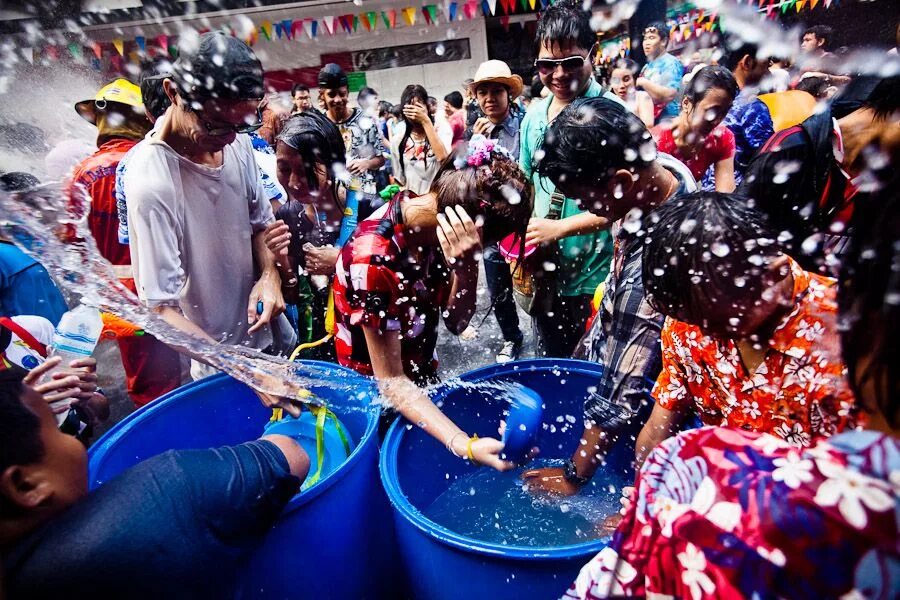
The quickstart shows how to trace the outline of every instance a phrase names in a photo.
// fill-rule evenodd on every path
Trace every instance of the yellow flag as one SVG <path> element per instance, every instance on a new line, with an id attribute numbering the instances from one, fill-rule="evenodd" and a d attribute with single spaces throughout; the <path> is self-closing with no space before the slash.
<path id="1" fill-rule="evenodd" d="M 124 41 L 121 39 L 113 39 L 112 43 L 114 47 L 120 56 L 124 56 Z"/>

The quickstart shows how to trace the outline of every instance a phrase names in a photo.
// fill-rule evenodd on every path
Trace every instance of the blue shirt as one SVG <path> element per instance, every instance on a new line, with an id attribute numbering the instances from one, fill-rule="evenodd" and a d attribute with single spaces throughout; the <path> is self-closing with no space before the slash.
<path id="1" fill-rule="evenodd" d="M 665 53 L 657 58 L 646 63 L 642 69 L 640 75 L 654 83 L 665 87 L 680 90 L 684 70 L 680 61 L 669 53 Z M 678 115 L 680 110 L 679 103 L 677 97 L 665 105 L 655 122 L 673 118 Z"/>
<path id="2" fill-rule="evenodd" d="M 68 309 L 61 293 L 44 267 L 10 242 L 0 242 L 0 316 L 36 315 L 46 318 L 55 326 Z"/>
<path id="3" fill-rule="evenodd" d="M 773 123 L 768 106 L 756 97 L 756 91 L 745 87 L 735 99 L 723 122 L 732 132 L 735 138 L 735 148 L 734 164 L 736 184 L 740 183 L 749 164 L 759 148 L 774 134 Z"/>

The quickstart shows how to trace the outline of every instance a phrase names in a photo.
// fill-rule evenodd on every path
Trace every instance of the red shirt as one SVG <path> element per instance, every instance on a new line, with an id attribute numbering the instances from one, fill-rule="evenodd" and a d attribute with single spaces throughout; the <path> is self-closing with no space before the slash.
<path id="1" fill-rule="evenodd" d="M 370 218 L 362 221 L 339 255 L 333 287 L 337 330 L 335 339 L 338 362 L 368 376 L 373 373 L 363 327 L 369 327 L 384 332 L 394 332 L 401 337 L 401 356 L 405 373 L 415 382 L 426 382 L 435 376 L 437 364 L 434 352 L 437 341 L 440 312 L 448 300 L 451 286 L 451 274 L 440 253 L 435 249 L 414 255 L 407 246 L 400 205 L 408 194 L 402 193 L 393 198 L 383 218 Z"/>
<path id="2" fill-rule="evenodd" d="M 465 131 L 466 127 L 465 118 L 466 114 L 464 110 L 457 110 L 453 115 L 448 118 L 448 123 L 450 126 L 453 134 L 452 141 L 452 145 L 454 146 L 459 142 L 465 140 Z"/>
<path id="3" fill-rule="evenodd" d="M 94 154 L 84 160 L 77 166 L 69 189 L 70 209 L 78 219 L 83 215 L 89 198 L 88 226 L 101 254 L 114 265 L 131 265 L 131 260 L 129 246 L 119 243 L 117 234 L 119 225 L 115 193 L 116 169 L 121 159 L 138 141 L 128 139 L 116 138 L 103 143 Z"/>
<path id="4" fill-rule="evenodd" d="M 686 165 L 698 181 L 702 179 L 709 167 L 717 162 L 735 156 L 735 139 L 732 131 L 720 123 L 705 139 L 703 143 L 695 153 L 687 153 L 676 146 L 671 124 L 665 124 L 654 127 L 651 132 L 656 141 L 658 150 L 674 156 Z"/>

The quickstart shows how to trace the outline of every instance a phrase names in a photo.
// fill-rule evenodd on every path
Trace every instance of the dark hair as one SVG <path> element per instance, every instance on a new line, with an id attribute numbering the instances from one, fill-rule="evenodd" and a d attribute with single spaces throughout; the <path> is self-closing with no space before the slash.
<path id="1" fill-rule="evenodd" d="M 873 110 L 878 118 L 885 119 L 900 109 L 900 74 L 895 76 L 884 78 L 879 81 L 863 103 L 864 106 Z"/>
<path id="2" fill-rule="evenodd" d="M 303 91 L 308 92 L 310 91 L 308 86 L 302 83 L 295 83 L 291 89 L 291 97 L 293 98 L 298 91 Z"/>
<path id="3" fill-rule="evenodd" d="M 808 76 L 802 78 L 795 86 L 794 90 L 805 91 L 817 99 L 822 99 L 826 98 L 827 89 L 832 83 L 829 76 Z"/>
<path id="4" fill-rule="evenodd" d="M 551 124 L 545 135 L 542 148 L 543 155 L 536 163 L 535 167 L 538 173 L 558 185 L 562 180 L 592 185 L 604 183 L 618 169 L 642 168 L 651 164 L 656 158 L 656 148 L 651 135 L 641 120 L 618 102 L 601 97 L 591 98 L 578 98 L 565 108 Z M 648 143 L 652 149 L 652 153 L 647 151 Z"/>
<path id="5" fill-rule="evenodd" d="M 296 151 L 303 161 L 308 184 L 311 189 L 318 189 L 318 183 L 315 170 L 316 161 L 325 164 L 332 181 L 337 182 L 335 165 L 344 165 L 346 149 L 340 131 L 328 118 L 315 111 L 306 111 L 291 116 L 285 123 L 276 140 L 284 143 Z"/>
<path id="6" fill-rule="evenodd" d="M 480 166 L 469 166 L 466 161 L 468 145 L 460 143 L 442 164 L 431 187 L 431 191 L 437 196 L 438 209 L 441 213 L 449 206 L 461 205 L 473 219 L 478 215 L 485 217 L 482 230 L 485 243 L 500 240 L 512 233 L 516 233 L 519 243 L 524 244 L 526 228 L 532 212 L 532 199 L 527 177 L 519 167 L 515 158 L 496 150 L 491 152 L 489 161 Z"/>
<path id="7" fill-rule="evenodd" d="M 824 25 L 816 25 L 807 28 L 802 35 L 813 34 L 818 40 L 824 40 L 823 47 L 824 51 L 830 49 L 830 44 L 833 38 L 834 31 L 831 27 Z"/>
<path id="8" fill-rule="evenodd" d="M 378 116 L 381 118 L 386 118 L 388 114 L 392 114 L 393 106 L 390 102 L 384 100 L 380 100 L 378 104 Z"/>
<path id="9" fill-rule="evenodd" d="M 722 48 L 722 53 L 718 60 L 718 64 L 733 72 L 735 71 L 740 61 L 747 55 L 754 61 L 758 61 L 759 47 L 757 44 L 745 41 L 737 35 L 727 35 L 723 41 Z"/>
<path id="10" fill-rule="evenodd" d="M 848 382 L 859 399 L 863 397 L 862 391 L 871 382 L 877 406 L 889 424 L 895 428 L 900 427 L 900 340 L 900 271 L 900 204 L 900 177 L 894 174 L 891 181 L 878 191 L 854 197 L 854 209 L 850 250 L 842 260 L 838 300 L 843 359 L 848 369 Z M 860 360 L 867 359 L 864 370 L 859 370 Z"/>
<path id="11" fill-rule="evenodd" d="M 726 92 L 732 103 L 739 92 L 739 87 L 731 71 L 721 66 L 705 66 L 693 75 L 683 93 L 683 97 L 689 100 L 694 105 L 701 101 L 711 89 L 720 89 Z"/>
<path id="12" fill-rule="evenodd" d="M 14 364 L 0 371 L 0 474 L 11 466 L 35 464 L 43 458 L 45 450 L 40 435 L 41 419 L 23 403 L 22 398 L 24 391 L 23 379 L 28 372 Z"/>
<path id="13" fill-rule="evenodd" d="M 611 75 L 612 70 L 619 69 L 626 69 L 636 77 L 640 71 L 640 67 L 637 62 L 629 58 L 621 57 L 614 61 L 610 74 Z"/>
<path id="14" fill-rule="evenodd" d="M 642 273 L 645 295 L 652 306 L 665 315 L 702 327 L 712 306 L 733 306 L 737 301 L 758 298 L 765 284 L 763 276 L 773 260 L 783 253 L 776 232 L 768 223 L 764 215 L 753 207 L 751 201 L 737 195 L 714 192 L 698 192 L 672 198 L 649 215 L 650 227 L 644 244 Z"/>
<path id="15" fill-rule="evenodd" d="M 397 104 L 390 107 L 390 114 L 394 117 L 399 120 L 403 120 L 403 105 Z"/>
<path id="16" fill-rule="evenodd" d="M 180 54 L 172 68 L 172 79 L 176 84 L 182 97 L 193 103 L 201 103 L 211 99 L 246 100 L 263 98 L 264 92 L 263 69 L 260 61 L 249 47 L 242 41 L 221 32 L 208 32 L 201 35 L 197 47 L 187 46 L 180 48 Z"/>
<path id="17" fill-rule="evenodd" d="M 540 99 L 542 93 L 545 86 L 541 81 L 539 77 L 535 77 L 532 81 L 531 86 L 530 86 L 532 98 Z"/>
<path id="18" fill-rule="evenodd" d="M 416 84 L 411 84 L 406 86 L 402 92 L 399 105 L 400 111 L 400 117 L 405 123 L 406 119 L 402 112 L 403 107 L 411 103 L 414 99 L 418 99 L 423 105 L 427 107 L 429 98 L 427 91 L 423 86 Z M 405 130 L 399 145 L 399 152 L 400 172 L 405 174 L 405 169 L 404 150 L 408 141 L 412 134 L 412 127 L 406 123 Z M 432 121 L 434 117 L 430 117 Z"/>
<path id="19" fill-rule="evenodd" d="M 645 26 L 642 33 L 646 33 L 648 30 L 652 30 L 656 31 L 660 38 L 665 42 L 669 41 L 670 33 L 670 28 L 665 22 L 661 21 L 653 21 Z"/>
<path id="20" fill-rule="evenodd" d="M 145 109 L 151 116 L 155 120 L 160 118 L 165 112 L 171 104 L 171 102 L 165 92 L 163 82 L 168 76 L 159 74 L 147 75 L 142 74 L 140 84 L 141 95 Z"/>
<path id="21" fill-rule="evenodd" d="M 550 6 L 544 11 L 539 20 L 535 37 L 538 48 L 542 45 L 550 47 L 555 46 L 574 46 L 587 50 L 592 49 L 597 41 L 597 36 L 590 24 L 590 13 L 583 10 L 581 2 L 566 0 L 562 0 Z"/>
<path id="22" fill-rule="evenodd" d="M 349 82 L 346 74 L 340 66 L 334 63 L 327 63 L 319 72 L 317 78 L 318 87 L 322 89 L 338 89 L 342 87 L 347 87 Z"/>
<path id="23" fill-rule="evenodd" d="M 40 181 L 32 174 L 25 172 L 8 172 L 0 175 L 0 191 L 10 192 L 27 190 L 40 184 Z"/>
<path id="24" fill-rule="evenodd" d="M 454 91 L 444 96 L 444 101 L 446 102 L 458 110 L 462 108 L 464 100 L 462 94 L 458 91 Z"/>
<path id="25" fill-rule="evenodd" d="M 370 87 L 364 87 L 359 90 L 357 97 L 357 103 L 360 104 L 364 101 L 368 100 L 368 98 L 378 95 L 377 91 Z"/>

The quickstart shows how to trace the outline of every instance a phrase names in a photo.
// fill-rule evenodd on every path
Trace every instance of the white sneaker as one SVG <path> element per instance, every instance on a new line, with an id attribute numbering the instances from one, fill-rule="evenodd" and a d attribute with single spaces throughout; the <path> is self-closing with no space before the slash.
<path id="1" fill-rule="evenodd" d="M 495 359 L 497 363 L 501 364 L 517 360 L 519 356 L 521 348 L 521 343 L 517 343 L 510 341 L 506 341 Z"/>

